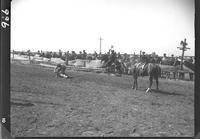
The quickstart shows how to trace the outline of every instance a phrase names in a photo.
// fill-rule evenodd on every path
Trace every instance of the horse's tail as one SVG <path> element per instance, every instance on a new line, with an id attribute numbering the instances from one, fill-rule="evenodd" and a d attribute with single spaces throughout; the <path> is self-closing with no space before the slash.
<path id="1" fill-rule="evenodd" d="M 158 77 L 161 77 L 161 67 L 158 65 L 157 64 L 158 70 Z"/>

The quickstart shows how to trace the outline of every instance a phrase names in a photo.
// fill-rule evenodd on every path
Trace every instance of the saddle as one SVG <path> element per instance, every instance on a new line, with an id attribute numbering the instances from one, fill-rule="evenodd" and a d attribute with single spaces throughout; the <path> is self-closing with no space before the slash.
<path id="1" fill-rule="evenodd" d="M 137 63 L 135 64 L 136 68 L 144 70 L 146 63 Z"/>

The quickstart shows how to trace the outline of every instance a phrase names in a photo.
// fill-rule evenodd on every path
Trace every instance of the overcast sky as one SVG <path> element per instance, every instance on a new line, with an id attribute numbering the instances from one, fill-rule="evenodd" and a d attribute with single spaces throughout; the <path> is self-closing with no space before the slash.
<path id="1" fill-rule="evenodd" d="M 77 52 L 84 50 L 91 53 L 95 51 L 99 52 L 100 48 L 99 38 L 103 37 L 102 46 L 102 53 L 107 52 L 112 44 L 117 52 L 126 53 L 135 53 L 139 54 L 140 50 L 150 53 L 155 52 L 160 55 L 167 54 L 181 55 L 181 51 L 176 48 L 180 46 L 180 41 L 186 38 L 188 43 L 188 47 L 192 49 L 185 52 L 185 55 L 194 55 L 194 46 L 195 42 L 194 35 L 194 0 L 13 0 L 12 2 L 11 25 L 11 49 L 18 50 L 28 50 L 35 51 L 39 50 L 58 51 L 60 48 L 62 51 L 73 50 Z"/>

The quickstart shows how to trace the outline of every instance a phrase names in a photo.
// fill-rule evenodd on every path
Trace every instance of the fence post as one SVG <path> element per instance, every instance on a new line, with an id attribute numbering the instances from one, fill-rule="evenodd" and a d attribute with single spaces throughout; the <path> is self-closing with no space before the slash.
<path id="1" fill-rule="evenodd" d="M 193 81 L 193 78 L 194 74 L 193 73 L 189 73 L 190 80 Z"/>
<path id="2" fill-rule="evenodd" d="M 29 62 L 30 63 L 31 63 L 30 54 L 30 50 L 26 51 L 28 52 Z"/>
<path id="3" fill-rule="evenodd" d="M 66 56 L 65 61 L 66 65 L 68 65 L 68 56 Z"/>
<path id="4" fill-rule="evenodd" d="M 84 67 L 86 67 L 86 60 L 84 60 Z"/>

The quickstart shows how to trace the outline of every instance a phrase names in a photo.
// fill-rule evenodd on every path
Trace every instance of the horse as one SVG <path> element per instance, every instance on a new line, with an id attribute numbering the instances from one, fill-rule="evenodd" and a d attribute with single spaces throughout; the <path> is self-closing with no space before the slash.
<path id="1" fill-rule="evenodd" d="M 157 80 L 156 81 L 156 89 L 159 90 L 158 85 L 159 85 L 159 81 L 158 79 L 161 75 L 161 70 L 160 66 L 154 63 L 136 63 L 132 65 L 131 65 L 130 69 L 129 69 L 133 76 L 133 81 L 134 79 L 132 89 L 133 89 L 137 90 L 138 88 L 138 81 L 137 83 L 138 76 L 149 76 L 149 86 L 146 91 L 147 94 L 150 90 L 151 92 L 151 87 L 153 83 L 153 79 Z"/>
<path id="2" fill-rule="evenodd" d="M 180 69 L 180 65 L 181 65 L 180 61 L 177 60 L 179 59 L 174 59 L 176 60 L 172 60 L 174 61 L 170 64 L 167 65 L 171 66 L 175 67 L 175 71 L 171 72 L 173 71 L 162 71 L 164 75 L 165 73 L 166 77 L 166 78 L 170 78 L 170 72 L 174 73 L 173 74 L 173 78 L 175 79 L 177 75 L 177 70 Z M 166 65 L 168 64 L 166 63 L 161 63 L 161 65 Z"/>

